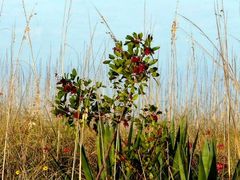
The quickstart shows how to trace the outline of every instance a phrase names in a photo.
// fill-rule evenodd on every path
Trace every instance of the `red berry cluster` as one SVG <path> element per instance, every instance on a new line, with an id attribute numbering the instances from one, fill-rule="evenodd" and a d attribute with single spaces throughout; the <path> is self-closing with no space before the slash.
<path id="1" fill-rule="evenodd" d="M 220 173 L 225 169 L 227 168 L 227 164 L 226 164 L 219 162 L 217 164 L 217 172 Z"/>
<path id="2" fill-rule="evenodd" d="M 72 94 L 76 94 L 77 92 L 77 87 L 74 86 L 72 82 L 66 80 L 66 79 L 62 79 L 58 82 L 57 83 L 57 84 L 61 84 L 63 88 L 63 91 L 67 93 L 71 92 Z"/>
<path id="3" fill-rule="evenodd" d="M 157 114 L 153 113 L 152 115 L 151 113 L 151 117 L 154 121 L 158 121 L 158 117 Z"/>
<path id="4" fill-rule="evenodd" d="M 150 55 L 154 53 L 152 49 L 147 47 L 144 49 L 144 53 L 146 56 Z"/>
<path id="5" fill-rule="evenodd" d="M 71 152 L 71 148 L 69 147 L 65 147 L 64 149 L 63 147 L 63 152 L 66 153 L 70 153 Z"/>
<path id="6" fill-rule="evenodd" d="M 143 62 L 141 62 L 141 57 L 139 56 L 134 56 L 132 57 L 131 58 L 131 62 L 134 63 L 133 73 L 137 74 L 141 74 L 144 73 L 147 68 L 146 67 L 145 63 Z"/>
<path id="7" fill-rule="evenodd" d="M 217 147 L 218 150 L 224 150 L 224 144 L 218 144 Z"/>
<path id="8" fill-rule="evenodd" d="M 80 113 L 81 112 L 74 112 L 73 117 L 76 119 L 81 119 L 82 117 Z"/>
<path id="9" fill-rule="evenodd" d="M 140 62 L 141 58 L 138 56 L 133 56 L 131 59 L 132 64 L 133 63 L 136 63 Z"/>
<path id="10" fill-rule="evenodd" d="M 144 62 L 140 63 L 134 67 L 133 72 L 133 73 L 137 74 L 141 74 L 144 73 L 147 68 L 145 64 L 143 63 Z"/>

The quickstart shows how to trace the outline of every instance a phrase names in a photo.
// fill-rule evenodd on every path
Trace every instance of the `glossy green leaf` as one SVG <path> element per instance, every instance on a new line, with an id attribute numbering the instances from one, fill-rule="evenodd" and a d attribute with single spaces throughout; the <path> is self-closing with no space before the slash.
<path id="1" fill-rule="evenodd" d="M 110 60 L 107 60 L 103 61 L 103 64 L 108 64 L 112 61 Z"/>
<path id="2" fill-rule="evenodd" d="M 82 155 L 81 153 L 82 161 L 82 166 L 85 178 L 87 179 L 85 180 L 92 180 L 94 179 L 93 175 L 92 170 L 88 161 L 88 159 L 86 155 L 84 146 L 82 146 Z"/>

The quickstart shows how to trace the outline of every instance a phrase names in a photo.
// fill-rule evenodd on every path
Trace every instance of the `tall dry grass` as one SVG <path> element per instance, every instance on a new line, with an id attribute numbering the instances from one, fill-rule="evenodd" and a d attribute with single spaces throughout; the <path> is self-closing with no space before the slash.
<path id="1" fill-rule="evenodd" d="M 41 67 L 42 73 L 37 70 L 36 56 L 33 51 L 34 47 L 31 40 L 31 23 L 34 19 L 34 12 L 27 14 L 24 0 L 22 0 L 26 23 L 19 49 L 16 52 L 15 43 L 15 33 L 13 28 L 11 50 L 0 61 L 1 69 L 6 69 L 0 72 L 3 84 L 0 88 L 0 142 L 1 162 L 0 166 L 2 179 L 15 179 L 19 177 L 23 179 L 60 179 L 67 174 L 73 179 L 78 176 L 81 180 L 81 158 L 76 149 L 78 143 L 86 145 L 92 164 L 96 163 L 95 134 L 86 128 L 78 138 L 78 142 L 74 141 L 76 135 L 57 118 L 52 116 L 51 109 L 55 84 L 54 75 L 56 71 L 61 75 L 65 72 L 65 53 L 67 49 L 69 22 L 71 11 L 72 1 L 66 1 L 63 20 L 61 41 L 58 66 L 54 68 L 50 67 L 53 60 L 49 58 L 49 66 Z M 229 164 L 229 175 L 236 160 L 240 158 L 239 130 L 240 112 L 240 84 L 239 57 L 235 56 L 229 48 L 228 42 L 227 19 L 225 15 L 223 5 L 218 4 L 215 9 L 216 17 L 216 30 L 218 38 L 218 43 L 213 42 L 203 30 L 188 18 L 178 14 L 176 9 L 176 14 L 173 20 L 171 32 L 172 33 L 170 56 L 167 62 L 168 73 L 161 71 L 157 86 L 150 85 L 147 94 L 140 103 L 152 102 L 158 104 L 164 112 L 163 118 L 177 122 L 183 116 L 188 118 L 192 130 L 190 137 L 199 129 L 201 133 L 200 141 L 204 141 L 209 135 L 217 138 L 217 143 L 224 143 L 224 150 L 218 154 Z M 179 31 L 184 32 L 189 40 L 189 49 L 191 49 L 185 73 L 179 72 L 177 51 L 178 47 L 177 37 Z M 178 22 L 181 18 L 193 25 L 214 48 L 214 53 L 208 50 L 194 37 L 184 30 Z M 93 69 L 99 72 L 104 71 L 100 61 L 92 70 L 90 65 L 97 64 L 90 59 L 93 54 L 91 41 L 87 51 L 87 55 L 82 62 L 85 66 L 81 74 L 86 77 L 96 74 Z M 31 72 L 27 76 L 23 75 L 22 66 L 20 59 L 25 44 L 31 53 Z M 103 73 L 97 78 L 107 81 Z M 205 59 L 196 52 L 204 53 Z M 48 166 L 48 170 L 44 171 L 43 166 Z M 3 6 L 3 0 L 0 12 L 0 19 Z M 94 40 L 94 34 L 89 38 Z M 66 148 L 71 149 L 67 153 Z M 15 173 L 19 170 L 20 174 Z"/>

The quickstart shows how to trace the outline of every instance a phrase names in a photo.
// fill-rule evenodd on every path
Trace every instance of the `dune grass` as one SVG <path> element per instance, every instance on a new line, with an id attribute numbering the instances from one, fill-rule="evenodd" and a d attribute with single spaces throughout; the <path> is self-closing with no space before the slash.
<path id="1" fill-rule="evenodd" d="M 203 30 L 188 18 L 177 14 L 172 23 L 171 56 L 167 62 L 168 74 L 163 73 L 160 66 L 160 76 L 157 80 L 157 86 L 154 80 L 149 82 L 147 92 L 138 103 L 142 105 L 155 102 L 163 112 L 159 121 L 174 122 L 179 125 L 183 116 L 189 123 L 188 134 L 192 143 L 199 129 L 199 141 L 195 151 L 200 151 L 203 147 L 206 139 L 216 139 L 217 155 L 217 161 L 227 164 L 227 175 L 220 178 L 231 178 L 236 164 L 240 158 L 240 148 L 239 139 L 240 131 L 239 127 L 240 115 L 240 83 L 239 60 L 229 51 L 226 18 L 224 12 L 222 17 L 216 16 L 216 29 L 219 42 L 215 43 L 205 34 Z M 79 166 L 81 162 L 81 156 L 76 144 L 76 133 L 64 123 L 62 119 L 53 115 L 52 110 L 54 99 L 56 81 L 54 76 L 55 72 L 52 67 L 41 67 L 42 72 L 37 71 L 37 64 L 31 40 L 30 25 L 32 14 L 26 14 L 26 25 L 22 40 L 20 44 L 27 44 L 31 54 L 31 73 L 24 78 L 21 63 L 19 59 L 23 46 L 21 45 L 18 51 L 11 50 L 10 54 L 0 60 L 0 65 L 8 69 L 0 72 L 3 84 L 0 88 L 0 120 L 1 124 L 0 131 L 0 158 L 1 162 L 0 166 L 2 179 L 45 179 L 84 178 L 84 174 Z M 181 29 L 177 27 L 179 18 L 183 18 L 200 32 L 214 48 L 214 53 L 210 52 L 201 45 L 195 37 L 187 36 L 191 41 L 190 48 L 192 49 L 186 69 L 186 73 L 182 74 L 178 72 L 177 51 L 177 34 Z M 98 153 L 96 147 L 97 134 L 90 127 L 85 127 L 82 136 L 82 143 L 85 148 L 88 160 L 96 176 L 100 172 L 97 167 L 98 159 Z M 71 2 L 66 4 L 63 25 L 62 41 L 58 64 L 60 68 L 54 67 L 61 75 L 66 71 L 64 65 L 68 28 L 68 23 L 71 10 Z M 105 70 L 100 61 L 96 68 L 98 72 L 82 72 L 83 77 L 90 76 Z M 88 56 L 83 63 L 86 65 L 85 70 L 89 70 L 91 63 L 91 49 L 89 48 Z M 199 49 L 211 60 L 203 60 L 195 55 Z M 128 131 L 121 125 L 121 134 L 127 137 Z M 102 72 L 98 77 L 107 83 L 108 81 Z M 215 13 L 219 12 L 220 7 L 216 6 Z M 142 178 L 149 179 L 145 174 Z M 212 64 L 209 70 L 208 63 Z M 14 41 L 12 41 L 12 49 L 14 46 Z M 117 38 L 111 33 L 112 37 Z M 44 72 L 48 74 L 43 76 Z"/>

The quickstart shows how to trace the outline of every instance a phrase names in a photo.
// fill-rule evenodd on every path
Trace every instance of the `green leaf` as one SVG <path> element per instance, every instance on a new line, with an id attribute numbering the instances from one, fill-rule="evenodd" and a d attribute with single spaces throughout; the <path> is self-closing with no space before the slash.
<path id="1" fill-rule="evenodd" d="M 133 43 L 129 43 L 128 46 L 128 51 L 132 56 L 133 54 Z"/>
<path id="2" fill-rule="evenodd" d="M 113 103 L 113 99 L 105 95 L 104 94 L 104 99 L 109 103 Z"/>
<path id="3" fill-rule="evenodd" d="M 217 165 L 216 158 L 216 154 L 215 145 L 214 141 L 211 141 L 210 146 L 210 147 L 212 154 L 212 161 L 208 177 L 208 179 L 213 180 L 217 180 L 217 170 L 216 163 Z"/>
<path id="4" fill-rule="evenodd" d="M 155 72 L 159 69 L 156 67 L 152 67 L 154 68 L 150 68 L 150 72 Z"/>
<path id="5" fill-rule="evenodd" d="M 161 48 L 159 47 L 155 47 L 151 49 L 154 51 L 155 51 Z"/>
<path id="6" fill-rule="evenodd" d="M 158 59 L 153 59 L 153 60 L 149 62 L 149 64 L 150 66 L 156 64 L 158 61 Z"/>
<path id="7" fill-rule="evenodd" d="M 98 88 L 102 87 L 102 82 L 96 82 L 96 88 Z"/>
<path id="8" fill-rule="evenodd" d="M 209 179 L 213 178 L 216 179 L 213 177 L 217 176 L 216 167 L 216 160 L 215 145 L 213 141 L 210 142 L 206 141 L 204 145 L 204 147 L 202 151 L 201 157 L 200 157 L 202 160 L 203 165 L 206 177 Z"/>
<path id="9" fill-rule="evenodd" d="M 137 93 L 141 94 L 145 94 L 143 89 L 143 85 L 141 84 L 140 83 L 138 90 L 139 92 Z"/>
<path id="10" fill-rule="evenodd" d="M 126 39 L 132 41 L 134 38 L 132 36 L 128 35 L 127 34 Z"/>
<path id="11" fill-rule="evenodd" d="M 92 180 L 94 179 L 93 175 L 92 170 L 88 161 L 85 151 L 84 146 L 82 146 L 82 155 L 81 153 L 82 161 L 82 166 L 85 177 L 87 180 Z"/>
<path id="12" fill-rule="evenodd" d="M 112 70 L 116 70 L 117 69 L 115 65 L 116 64 L 109 64 L 109 66 Z M 111 72 L 111 71 L 110 70 L 110 72 Z"/>
<path id="13" fill-rule="evenodd" d="M 103 64 L 108 64 L 112 61 L 110 60 L 107 60 L 103 61 Z"/>
<path id="14" fill-rule="evenodd" d="M 152 113 L 153 112 L 157 111 L 157 107 L 153 105 L 152 106 L 151 104 L 149 109 Z"/>
<path id="15" fill-rule="evenodd" d="M 185 168 L 183 159 L 184 159 L 181 147 L 181 146 L 179 143 L 177 150 L 176 156 L 179 158 L 177 158 L 178 160 L 178 165 L 180 174 L 181 180 L 186 180 L 187 174 L 187 172 Z"/>
<path id="16" fill-rule="evenodd" d="M 177 146 L 180 141 L 180 127 L 178 127 L 178 129 L 177 134 L 175 139 L 175 130 L 173 130 L 173 131 L 170 135 L 172 142 L 173 153 L 175 154 L 177 149 Z"/>
<path id="17" fill-rule="evenodd" d="M 72 70 L 72 75 L 75 76 L 77 76 L 77 72 L 75 68 Z"/>
<path id="18" fill-rule="evenodd" d="M 152 77 L 158 77 L 159 75 L 159 73 L 155 72 L 153 72 L 152 75 Z"/>
<path id="19" fill-rule="evenodd" d="M 108 156 L 109 157 L 106 162 L 106 167 L 105 167 L 108 173 L 110 173 L 111 176 L 112 174 L 112 169 L 114 162 L 115 157 L 114 150 L 114 146 L 112 145 L 109 152 L 107 152 L 111 141 L 113 137 L 113 132 L 111 127 L 107 124 L 105 124 L 104 126 L 103 124 L 104 130 L 103 136 L 104 142 L 104 144 L 105 148 L 104 146 L 105 153 L 103 154 L 109 153 Z"/>
<path id="20" fill-rule="evenodd" d="M 131 146 L 133 134 L 133 126 L 134 122 L 132 121 L 131 120 L 130 131 L 129 129 L 128 140 L 128 149 L 129 151 Z"/>
<path id="21" fill-rule="evenodd" d="M 123 70 L 123 67 L 120 67 L 116 70 L 115 71 L 120 74 L 121 74 Z"/>
<path id="22" fill-rule="evenodd" d="M 138 149 L 140 145 L 141 141 L 142 129 L 141 127 L 139 130 L 136 138 L 133 146 L 133 149 Z"/>
<path id="23" fill-rule="evenodd" d="M 201 156 L 202 160 L 204 169 L 206 177 L 208 177 L 209 171 L 210 171 L 210 167 L 212 162 L 212 159 L 209 145 L 207 141 L 206 141 L 203 148 L 202 153 L 202 158 Z"/>
<path id="24" fill-rule="evenodd" d="M 133 101 L 137 100 L 138 98 L 138 94 L 135 94 L 133 97 Z"/>
<path id="25" fill-rule="evenodd" d="M 181 145 L 185 145 L 186 144 L 187 134 L 187 123 L 185 119 L 182 119 L 180 125 L 180 143 Z"/>
<path id="26" fill-rule="evenodd" d="M 133 32 L 133 36 L 136 40 L 138 37 L 138 36 L 136 32 Z"/>
<path id="27" fill-rule="evenodd" d="M 207 179 L 204 168 L 203 162 L 201 157 L 199 158 L 198 173 L 198 180 L 206 180 Z"/>
<path id="28" fill-rule="evenodd" d="M 111 54 L 109 54 L 109 58 L 111 59 L 115 59 L 115 56 Z"/>
<path id="29" fill-rule="evenodd" d="M 98 164 L 98 168 L 100 169 L 102 165 L 102 161 L 104 157 L 102 154 L 103 154 L 102 144 L 102 140 L 101 136 L 102 132 L 100 124 L 102 122 L 98 123 L 98 129 L 99 135 L 97 137 L 96 144 L 97 154 Z"/>
<path id="30" fill-rule="evenodd" d="M 70 74 L 72 80 L 74 80 L 76 78 L 77 74 L 77 72 L 75 68 L 71 71 L 73 72 Z"/>
<path id="31" fill-rule="evenodd" d="M 114 53 L 117 57 L 121 57 L 122 53 L 117 51 L 114 51 Z"/>
<path id="32" fill-rule="evenodd" d="M 59 91 L 57 95 L 57 99 L 61 100 L 60 99 L 65 95 L 65 92 L 61 91 Z"/>

